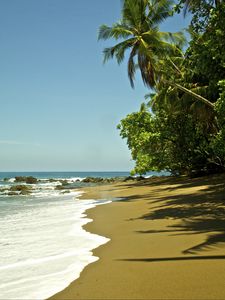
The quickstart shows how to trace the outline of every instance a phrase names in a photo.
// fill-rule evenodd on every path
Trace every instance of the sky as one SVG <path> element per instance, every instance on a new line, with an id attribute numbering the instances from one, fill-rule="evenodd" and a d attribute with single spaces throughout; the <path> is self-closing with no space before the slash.
<path id="1" fill-rule="evenodd" d="M 138 75 L 134 89 L 131 88 L 127 77 L 126 62 L 119 66 L 113 60 L 104 65 L 102 53 L 104 47 L 113 45 L 112 41 L 97 41 L 98 29 L 101 24 L 110 25 L 120 19 L 121 0 L 0 0 L 0 171 L 130 171 L 134 165 L 125 140 L 122 140 L 116 127 L 120 120 L 130 113 L 138 110 L 148 91 L 143 85 Z M 162 30 L 174 32 L 187 27 L 189 20 L 181 15 L 169 20 L 161 26 Z"/>

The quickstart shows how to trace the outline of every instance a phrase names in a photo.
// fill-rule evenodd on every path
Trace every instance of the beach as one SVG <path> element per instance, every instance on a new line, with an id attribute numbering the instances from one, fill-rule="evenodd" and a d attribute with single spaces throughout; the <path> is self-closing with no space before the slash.
<path id="1" fill-rule="evenodd" d="M 129 181 L 121 183 L 85 188 L 82 198 L 87 199 L 118 200 L 106 205 L 98 206 L 87 211 L 88 218 L 94 219 L 92 223 L 85 225 L 85 230 L 110 238 L 110 241 L 94 250 L 93 254 L 101 259 L 85 267 L 78 279 L 73 282 L 63 291 L 55 295 L 50 299 L 225 299 L 225 232 L 224 228 L 225 218 L 225 175 L 216 175 L 212 176 L 192 179 L 184 178 L 172 178 L 168 177 L 154 178 L 138 181 Z"/>

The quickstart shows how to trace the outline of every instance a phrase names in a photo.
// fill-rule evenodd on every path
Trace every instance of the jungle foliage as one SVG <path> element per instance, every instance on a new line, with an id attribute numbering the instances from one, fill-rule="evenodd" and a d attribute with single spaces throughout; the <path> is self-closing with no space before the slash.
<path id="1" fill-rule="evenodd" d="M 141 105 L 140 110 L 127 115 L 118 126 L 121 137 L 127 140 L 127 145 L 131 151 L 132 159 L 136 162 L 133 174 L 143 174 L 151 170 L 167 170 L 174 174 L 188 174 L 195 175 L 225 171 L 225 22 L 225 1 L 199 0 L 181 0 L 176 6 L 171 0 L 124 0 L 123 3 L 121 20 L 111 26 L 101 25 L 99 32 L 99 39 L 106 39 L 113 38 L 118 42 L 114 47 L 104 49 L 104 61 L 115 57 L 119 64 L 124 58 L 126 50 L 130 52 L 128 60 L 128 75 L 132 88 L 134 85 L 135 73 L 138 69 L 141 73 L 143 81 L 150 90 L 147 101 Z M 183 48 L 185 41 L 184 35 L 180 32 L 174 33 L 160 31 L 159 25 L 166 19 L 177 13 L 186 14 L 189 10 L 192 15 L 192 20 L 188 29 L 191 38 L 184 52 Z"/>

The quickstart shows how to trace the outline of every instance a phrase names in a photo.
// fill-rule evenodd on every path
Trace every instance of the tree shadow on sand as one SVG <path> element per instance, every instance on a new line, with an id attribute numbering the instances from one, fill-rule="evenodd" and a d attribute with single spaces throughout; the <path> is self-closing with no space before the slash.
<path id="1" fill-rule="evenodd" d="M 224 175 L 217 177 L 210 177 L 200 180 L 194 180 L 192 186 L 191 183 L 192 179 L 184 182 L 184 185 L 180 182 L 165 188 L 165 192 L 168 189 L 182 189 L 188 187 L 204 186 L 204 189 L 200 189 L 199 191 L 192 194 L 179 194 L 172 197 L 170 196 L 164 196 L 159 199 L 157 199 L 150 202 L 158 205 L 148 213 L 139 217 L 138 219 L 151 220 L 169 219 L 180 220 L 180 224 L 166 227 L 169 229 L 159 231 L 155 230 L 137 231 L 138 233 L 147 234 L 152 234 L 165 232 L 166 233 L 170 233 L 174 235 L 182 234 L 182 235 L 206 233 L 207 237 L 205 241 L 188 249 L 186 249 L 181 253 L 186 254 L 193 254 L 198 252 L 207 250 L 213 247 L 221 246 L 221 243 L 225 243 L 225 177 Z"/>
<path id="2" fill-rule="evenodd" d="M 153 258 L 133 258 L 121 259 L 117 259 L 117 261 L 121 261 L 136 262 L 153 262 L 151 263 L 158 262 L 164 262 L 179 261 L 183 261 L 202 260 L 223 260 L 225 259 L 225 255 L 211 255 L 205 256 L 205 255 L 203 256 L 197 256 L 175 257 L 171 257 Z"/>

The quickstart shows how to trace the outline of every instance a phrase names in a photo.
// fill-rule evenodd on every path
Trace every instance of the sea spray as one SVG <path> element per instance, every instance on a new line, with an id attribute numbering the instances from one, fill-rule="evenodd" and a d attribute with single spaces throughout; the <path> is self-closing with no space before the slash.
<path id="1" fill-rule="evenodd" d="M 102 244 L 106 243 L 108 239 L 85 231 L 82 226 L 91 221 L 84 214 L 86 210 L 101 204 L 99 201 L 89 200 L 78 200 L 80 192 L 76 192 L 71 195 L 63 195 L 51 197 L 15 197 L 7 201 L 3 201 L 4 196 L 0 198 L 1 210 L 0 226 L 1 230 L 0 243 L 0 276 L 1 280 L 0 287 L 0 299 L 45 299 L 63 289 L 79 276 L 84 267 L 98 259 L 92 255 L 92 250 Z"/>

